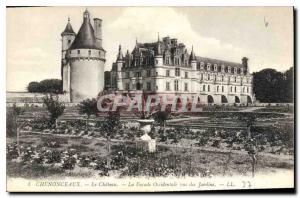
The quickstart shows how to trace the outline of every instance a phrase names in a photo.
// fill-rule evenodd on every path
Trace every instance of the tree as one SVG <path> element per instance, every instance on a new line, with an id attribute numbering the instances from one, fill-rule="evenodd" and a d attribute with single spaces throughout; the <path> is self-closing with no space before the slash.
<path id="1" fill-rule="evenodd" d="M 34 93 L 39 92 L 40 92 L 40 88 L 39 90 L 40 85 L 39 82 L 34 81 L 29 83 L 27 88 L 28 92 Z"/>
<path id="2" fill-rule="evenodd" d="M 84 114 L 87 115 L 87 121 L 89 120 L 91 115 L 97 115 L 97 113 L 99 113 L 97 106 L 97 100 L 93 98 L 92 100 L 88 99 L 86 100 L 82 100 L 84 101 L 80 102 L 79 107 L 79 112 L 80 114 Z"/>
<path id="3" fill-rule="evenodd" d="M 65 107 L 65 105 L 57 99 L 59 98 L 57 97 L 54 98 L 52 94 L 47 95 L 43 98 L 43 102 L 47 109 L 50 114 L 50 118 L 49 122 L 51 126 L 52 125 L 56 122 L 57 118 L 63 114 Z"/>
<path id="4" fill-rule="evenodd" d="M 45 80 L 38 82 L 34 81 L 29 83 L 27 87 L 28 92 L 35 93 L 54 93 L 58 94 L 62 93 L 63 88 L 62 85 L 62 80 L 58 79 L 45 79 Z"/>
<path id="5" fill-rule="evenodd" d="M 8 137 L 12 137 L 17 135 L 17 117 L 22 114 L 24 113 L 24 111 L 21 107 L 17 107 L 16 104 L 13 104 L 13 107 L 8 109 L 7 111 L 6 118 L 6 133 Z"/>
<path id="6" fill-rule="evenodd" d="M 170 117 L 170 113 L 165 111 L 157 111 L 153 116 L 156 123 L 158 124 L 165 129 L 166 122 L 169 118 Z"/>
<path id="7" fill-rule="evenodd" d="M 284 73 L 286 83 L 285 84 L 286 98 L 286 102 L 292 103 L 294 100 L 294 68 L 292 67 Z"/>
<path id="8" fill-rule="evenodd" d="M 272 103 L 289 102 L 293 101 L 293 67 L 284 73 L 279 72 L 274 69 L 265 69 L 258 72 L 253 73 L 253 90 L 255 94 L 257 100 L 261 102 Z"/>
<path id="9" fill-rule="evenodd" d="M 120 128 L 121 124 L 120 119 L 120 115 L 118 111 L 112 112 L 113 111 L 109 111 L 107 116 L 104 119 L 104 121 L 101 127 L 102 130 L 101 130 L 103 137 L 104 135 L 107 141 L 107 153 L 108 151 L 107 160 L 107 166 L 110 167 L 110 151 L 111 153 L 110 143 L 111 139 L 115 136 Z"/>

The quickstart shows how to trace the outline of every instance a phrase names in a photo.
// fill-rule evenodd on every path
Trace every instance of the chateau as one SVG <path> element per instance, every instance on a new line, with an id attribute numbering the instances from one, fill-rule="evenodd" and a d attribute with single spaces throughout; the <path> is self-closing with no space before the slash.
<path id="1" fill-rule="evenodd" d="M 104 72 L 105 55 L 106 51 L 102 47 L 102 20 L 97 18 L 93 18 L 94 26 L 90 21 L 90 13 L 86 10 L 83 14 L 83 22 L 81 27 L 77 34 L 74 32 L 69 19 L 64 31 L 62 33 L 62 52 L 61 71 L 63 82 L 63 90 L 71 103 L 77 103 L 88 98 L 96 98 L 100 92 L 104 90 L 121 94 L 128 94 L 132 96 L 138 93 L 153 94 L 165 94 L 170 96 L 186 94 L 193 97 L 198 97 L 198 101 L 204 104 L 211 103 L 217 104 L 252 103 L 255 101 L 252 88 L 252 76 L 249 72 L 248 62 L 248 58 L 243 57 L 241 63 L 237 63 L 196 56 L 192 46 L 190 54 L 183 43 L 179 43 L 176 38 L 164 37 L 161 42 L 159 36 L 157 41 L 152 43 L 136 43 L 135 47 L 130 54 L 128 50 L 124 56 L 120 45 L 116 61 L 113 63 L 111 71 Z"/>
<path id="2" fill-rule="evenodd" d="M 137 93 L 156 94 L 164 94 L 171 95 L 185 94 L 194 97 L 198 97 L 198 101 L 204 104 L 211 103 L 217 104 L 252 103 L 255 101 L 252 88 L 252 75 L 249 75 L 248 58 L 243 57 L 241 63 L 237 63 L 196 56 L 193 47 L 189 54 L 184 43 L 178 43 L 177 39 L 167 36 L 162 39 L 162 42 L 158 36 L 157 42 L 151 43 L 136 43 L 135 47 L 131 53 L 127 50 L 124 57 L 120 45 L 119 52 L 115 63 L 113 63 L 111 71 L 105 73 L 105 85 L 106 89 L 120 93 L 126 93 L 132 95 Z"/>
<path id="3" fill-rule="evenodd" d="M 105 55 L 106 51 L 102 47 L 102 20 L 94 17 L 94 28 L 90 21 L 90 13 L 86 10 L 83 15 L 83 23 L 78 33 L 76 34 L 73 29 L 69 19 L 64 31 L 62 33 L 62 50 L 61 73 L 63 81 L 63 90 L 69 98 L 69 101 L 73 103 L 80 102 L 85 99 L 90 98 L 95 98 L 104 88 L 104 71 Z"/>

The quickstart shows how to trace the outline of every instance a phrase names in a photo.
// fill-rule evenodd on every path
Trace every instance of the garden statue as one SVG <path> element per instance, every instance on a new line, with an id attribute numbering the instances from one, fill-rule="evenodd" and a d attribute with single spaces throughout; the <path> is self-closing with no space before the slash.
<path id="1" fill-rule="evenodd" d="M 147 151 L 150 152 L 155 152 L 156 148 L 156 140 L 151 138 L 148 134 L 150 131 L 151 133 L 151 124 L 155 121 L 151 119 L 139 119 L 141 120 L 136 120 L 140 123 L 139 130 L 144 133 L 143 134 L 137 141 L 137 147 Z"/>

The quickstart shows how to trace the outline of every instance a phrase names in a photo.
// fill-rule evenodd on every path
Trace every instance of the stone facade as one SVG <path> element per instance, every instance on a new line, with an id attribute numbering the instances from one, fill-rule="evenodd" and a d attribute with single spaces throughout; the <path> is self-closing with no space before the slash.
<path id="1" fill-rule="evenodd" d="M 200 102 L 205 104 L 210 103 L 218 104 L 249 103 L 253 103 L 255 100 L 252 89 L 253 85 L 253 76 L 249 73 L 248 62 L 248 58 L 244 57 L 240 63 L 231 62 L 207 58 L 196 56 L 193 49 L 189 54 L 184 43 L 178 43 L 176 38 L 164 37 L 162 41 L 158 38 L 158 41 L 153 43 L 140 43 L 136 42 L 136 46 L 130 54 L 128 49 L 124 57 L 120 46 L 116 62 L 113 63 L 112 70 L 106 73 L 106 89 L 115 91 L 121 93 L 129 93 L 133 94 L 138 93 L 178 95 L 183 94 L 192 95 L 192 97 L 197 97 Z"/>
<path id="2" fill-rule="evenodd" d="M 105 55 L 106 51 L 102 47 L 102 20 L 97 18 L 94 19 L 94 28 L 90 22 L 90 13 L 86 10 L 83 15 L 83 23 L 77 35 L 75 34 L 69 21 L 63 33 L 61 34 L 62 38 L 62 68 L 63 90 L 66 93 L 70 95 L 70 102 L 76 103 L 88 98 L 96 98 L 100 92 L 104 90 L 104 71 Z"/>

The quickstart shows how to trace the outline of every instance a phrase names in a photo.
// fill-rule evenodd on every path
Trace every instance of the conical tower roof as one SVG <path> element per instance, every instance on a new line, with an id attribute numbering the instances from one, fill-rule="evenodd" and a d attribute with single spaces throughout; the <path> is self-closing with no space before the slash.
<path id="1" fill-rule="evenodd" d="M 119 50 L 117 58 L 117 61 L 123 61 L 123 54 L 121 49 L 121 45 L 119 45 Z"/>
<path id="2" fill-rule="evenodd" d="M 193 49 L 193 45 L 192 47 L 192 50 L 190 56 L 190 61 L 196 61 L 196 57 Z"/>
<path id="3" fill-rule="evenodd" d="M 65 28 L 65 29 L 61 34 L 61 36 L 68 34 L 75 34 L 75 33 L 70 22 L 70 18 L 68 18 L 68 22 Z"/>
<path id="4" fill-rule="evenodd" d="M 82 25 L 75 39 L 70 48 L 71 49 L 98 49 L 95 43 L 96 43 L 95 35 L 94 34 L 94 30 L 90 22 L 89 13 L 87 10 L 84 13 L 84 20 Z"/>

